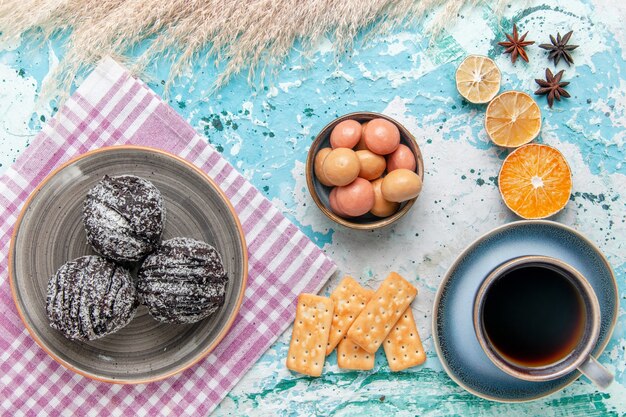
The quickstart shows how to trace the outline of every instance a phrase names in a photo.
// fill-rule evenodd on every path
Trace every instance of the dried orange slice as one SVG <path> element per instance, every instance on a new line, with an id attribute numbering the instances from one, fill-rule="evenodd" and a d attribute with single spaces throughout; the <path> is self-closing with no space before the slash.
<path id="1" fill-rule="evenodd" d="M 527 143 L 536 138 L 539 133 L 541 126 L 541 115 L 539 107 L 533 99 L 526 93 L 515 91 L 507 91 L 494 98 L 487 107 L 485 119 L 485 128 L 488 135 L 495 144 L 505 147 L 517 147 Z"/>
<path id="2" fill-rule="evenodd" d="M 500 89 L 501 75 L 500 71 L 493 60 L 484 56 L 470 55 L 461 63 L 456 72 L 456 83 L 458 91 L 464 98 L 473 103 L 486 103 L 493 99 Z"/>
<path id="3" fill-rule="evenodd" d="M 498 180 L 500 192 L 505 203 L 514 213 L 525 219 L 539 219 L 548 217 L 555 214 L 565 207 L 570 197 L 572 185 L 571 172 L 569 166 L 564 157 L 557 149 L 544 144 L 528 144 L 513 151 L 505 160 L 500 171 Z"/>

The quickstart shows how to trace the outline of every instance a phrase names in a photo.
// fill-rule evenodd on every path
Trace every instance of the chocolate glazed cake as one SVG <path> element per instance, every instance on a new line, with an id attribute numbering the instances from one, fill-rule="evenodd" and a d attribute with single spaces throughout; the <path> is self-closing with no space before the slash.
<path id="1" fill-rule="evenodd" d="M 151 315 L 158 321 L 173 323 L 193 323 L 208 317 L 216 312 L 224 303 L 228 278 L 219 254 L 214 247 L 206 243 L 188 238 L 175 238 L 163 242 L 161 247 L 155 252 L 146 258 L 138 273 L 138 283 L 137 287 L 139 301 L 147 306 Z"/>
<path id="2" fill-rule="evenodd" d="M 46 310 L 50 322 L 50 326 L 60 331 L 69 339 L 88 340 L 93 340 L 114 332 L 127 325 L 134 316 L 137 305 L 135 286 L 128 270 L 100 256 L 83 256 L 61 266 L 48 282 L 47 301 Z"/>
<path id="3" fill-rule="evenodd" d="M 165 216 L 165 211 L 160 191 L 150 182 L 140 177 L 129 175 L 110 177 L 105 175 L 102 180 L 90 189 L 85 200 L 83 210 L 83 218 L 88 241 L 96 252 L 108 258 L 121 262 L 127 262 L 138 261 L 156 249 L 161 237 Z"/>

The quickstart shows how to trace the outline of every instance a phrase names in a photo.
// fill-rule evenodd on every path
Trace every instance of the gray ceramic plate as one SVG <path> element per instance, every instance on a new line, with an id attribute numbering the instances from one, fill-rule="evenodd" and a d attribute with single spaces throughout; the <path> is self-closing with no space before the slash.
<path id="1" fill-rule="evenodd" d="M 437 353 L 446 371 L 454 381 L 473 394 L 491 400 L 505 402 L 518 402 L 534 400 L 551 394 L 569 385 L 579 377 L 580 373 L 576 371 L 555 380 L 540 382 L 523 381 L 508 375 L 493 364 L 482 350 L 474 332 L 473 319 L 473 305 L 475 296 L 484 278 L 494 269 L 505 261 L 519 256 L 530 255 L 545 255 L 561 260 L 571 265 L 585 276 L 595 291 L 601 307 L 601 327 L 599 339 L 593 352 L 596 357 L 600 355 L 608 343 L 617 319 L 619 296 L 614 275 L 606 259 L 593 243 L 571 228 L 552 221 L 535 220 L 514 222 L 495 229 L 472 243 L 455 261 L 440 286 L 436 296 L 433 311 L 433 334 Z"/>
<path id="2" fill-rule="evenodd" d="M 18 312 L 35 341 L 60 364 L 80 374 L 103 381 L 118 383 L 145 383 L 165 378 L 186 369 L 208 354 L 225 335 L 233 322 L 241 304 L 247 279 L 247 250 L 241 226 L 232 206 L 218 186 L 204 173 L 184 160 L 160 150 L 129 146 L 122 146 L 102 149 L 84 154 L 60 167 L 48 176 L 29 197 L 15 227 L 9 258 L 11 288 Z M 202 240 L 214 246 L 220 253 L 229 276 L 225 305 L 212 317 L 191 325 L 162 324 L 151 318 L 142 305 L 131 323 L 118 332 L 91 342 L 71 341 L 49 326 L 45 310 L 47 280 L 64 262 L 94 252 L 87 243 L 82 220 L 82 204 L 88 189 L 106 175 L 134 174 L 150 180 L 159 188 L 163 196 L 167 212 L 163 239 L 181 236 Z"/>

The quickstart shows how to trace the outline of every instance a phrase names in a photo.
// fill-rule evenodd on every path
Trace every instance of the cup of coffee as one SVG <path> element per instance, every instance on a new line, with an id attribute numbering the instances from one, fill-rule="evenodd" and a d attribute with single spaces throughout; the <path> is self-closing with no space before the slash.
<path id="1" fill-rule="evenodd" d="M 532 381 L 544 381 L 558 378 L 578 369 L 600 388 L 606 388 L 613 381 L 613 375 L 590 355 L 598 340 L 600 329 L 600 310 L 598 300 L 593 289 L 584 277 L 574 268 L 562 261 L 547 256 L 522 256 L 508 261 L 500 265 L 485 278 L 476 295 L 473 316 L 475 330 L 479 343 L 486 354 L 495 365 L 505 372 L 520 379 Z"/>

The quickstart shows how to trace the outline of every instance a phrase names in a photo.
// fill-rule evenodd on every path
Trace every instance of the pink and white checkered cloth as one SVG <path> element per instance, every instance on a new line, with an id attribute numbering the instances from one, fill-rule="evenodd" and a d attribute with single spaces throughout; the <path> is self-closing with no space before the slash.
<path id="1" fill-rule="evenodd" d="M 295 314 L 294 304 L 297 294 L 304 292 L 317 293 L 335 270 L 333 262 L 290 222 L 177 114 L 144 84 L 111 59 L 105 59 L 84 82 L 66 104 L 0 179 L 0 415 L 17 417 L 22 415 L 125 416 L 201 416 L 210 413 L 291 322 Z M 88 379 L 63 368 L 48 356 L 30 337 L 17 314 L 10 292 L 7 266 L 9 245 L 13 226 L 26 198 L 52 169 L 71 158 L 90 150 L 117 144 L 134 144 L 160 148 L 183 157 L 208 173 L 226 193 L 237 211 L 245 233 L 249 252 L 249 272 L 248 285 L 240 312 L 228 334 L 208 357 L 184 372 L 160 382 L 142 385 L 113 385 Z"/>

